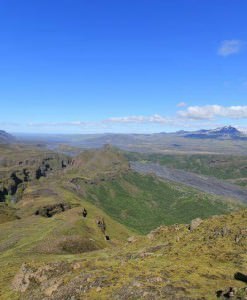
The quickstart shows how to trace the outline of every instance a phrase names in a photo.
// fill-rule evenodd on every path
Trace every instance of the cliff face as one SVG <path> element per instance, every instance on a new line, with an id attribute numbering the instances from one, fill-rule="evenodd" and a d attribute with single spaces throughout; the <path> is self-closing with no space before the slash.
<path id="1" fill-rule="evenodd" d="M 59 154 L 48 151 L 42 151 L 38 149 L 30 148 L 25 148 L 21 146 L 15 146 L 11 147 L 0 147 L 0 202 L 5 202 L 7 199 L 13 202 L 17 202 L 20 198 L 22 193 L 26 186 L 28 182 L 41 179 L 40 178 L 49 176 L 49 174 L 54 174 L 54 173 L 67 167 L 70 163 L 70 158 L 64 155 Z"/>

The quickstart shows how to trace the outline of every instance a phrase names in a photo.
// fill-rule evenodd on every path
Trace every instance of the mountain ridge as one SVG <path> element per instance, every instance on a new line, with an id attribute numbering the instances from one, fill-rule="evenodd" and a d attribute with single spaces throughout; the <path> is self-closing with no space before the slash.
<path id="1" fill-rule="evenodd" d="M 196 131 L 182 133 L 182 135 L 183 135 L 188 138 L 204 138 L 223 139 L 242 139 L 247 140 L 247 135 L 242 132 L 234 127 L 230 126 L 219 127 L 214 129 L 211 129 L 207 130 L 203 129 Z"/>
<path id="2" fill-rule="evenodd" d="M 11 143 L 15 141 L 15 137 L 7 132 L 3 130 L 0 130 L 0 144 L 6 144 Z"/>

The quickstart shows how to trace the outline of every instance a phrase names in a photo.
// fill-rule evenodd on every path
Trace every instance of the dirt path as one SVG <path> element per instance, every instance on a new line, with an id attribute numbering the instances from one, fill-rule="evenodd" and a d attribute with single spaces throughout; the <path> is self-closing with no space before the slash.
<path id="1" fill-rule="evenodd" d="M 137 172 L 145 174 L 150 173 L 154 173 L 156 176 L 176 182 L 182 183 L 182 184 L 193 187 L 207 193 L 224 196 L 226 197 L 239 199 L 241 201 L 247 203 L 247 190 L 243 189 L 240 187 L 230 183 L 215 178 L 189 172 L 181 170 L 168 168 L 154 163 L 149 163 L 131 162 L 131 168 Z"/>

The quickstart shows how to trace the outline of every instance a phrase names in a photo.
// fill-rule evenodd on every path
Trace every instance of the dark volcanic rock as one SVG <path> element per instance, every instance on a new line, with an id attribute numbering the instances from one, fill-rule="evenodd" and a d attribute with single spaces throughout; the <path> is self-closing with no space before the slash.
<path id="1" fill-rule="evenodd" d="M 53 172 L 61 171 L 70 164 L 70 159 L 58 154 L 54 153 L 35 153 L 34 155 L 35 159 L 16 159 L 10 158 L 8 156 L 0 158 L 0 166 L 4 168 L 3 170 L 0 170 L 0 202 L 5 202 L 6 196 L 11 195 L 11 201 L 17 202 L 22 198 L 22 193 L 26 187 L 27 183 L 53 174 Z M 11 151 L 14 151 L 11 147 Z"/>
<path id="2" fill-rule="evenodd" d="M 71 206 L 69 204 L 65 203 L 59 203 L 52 205 L 48 205 L 43 207 L 39 209 L 35 212 L 35 215 L 40 215 L 44 217 L 51 217 L 56 214 L 59 213 L 63 212 L 71 208 Z"/>

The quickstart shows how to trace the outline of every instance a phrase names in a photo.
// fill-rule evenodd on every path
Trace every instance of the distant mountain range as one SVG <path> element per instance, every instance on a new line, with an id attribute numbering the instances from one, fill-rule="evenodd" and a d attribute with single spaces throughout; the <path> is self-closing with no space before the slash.
<path id="1" fill-rule="evenodd" d="M 232 126 L 225 126 L 214 129 L 203 129 L 195 131 L 186 131 L 182 130 L 175 132 L 164 132 L 149 134 L 134 134 L 128 133 L 124 134 L 116 133 L 92 134 L 57 134 L 38 135 L 40 134 L 24 135 L 18 134 L 16 137 L 16 141 L 23 143 L 32 143 L 45 146 L 50 149 L 68 154 L 68 150 L 61 149 L 59 145 L 64 145 L 86 149 L 87 148 L 99 148 L 106 144 L 110 144 L 123 150 L 141 152 L 167 152 L 171 151 L 194 152 L 206 152 L 236 154 L 247 154 L 247 133 Z M 0 131 L 0 143 L 10 143 L 15 141 L 14 137 L 4 131 Z M 214 141 L 212 144 L 209 140 Z"/>

